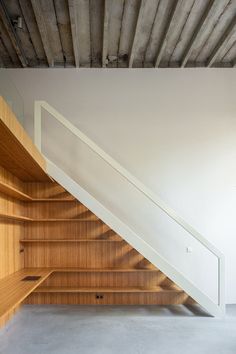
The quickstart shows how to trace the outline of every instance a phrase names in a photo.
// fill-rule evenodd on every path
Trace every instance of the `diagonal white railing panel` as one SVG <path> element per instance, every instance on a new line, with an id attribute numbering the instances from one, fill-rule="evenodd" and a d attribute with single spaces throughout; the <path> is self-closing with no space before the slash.
<path id="1" fill-rule="evenodd" d="M 95 154 L 101 161 L 95 161 L 94 157 L 86 152 L 84 146 L 78 147 L 76 151 L 79 150 L 79 158 L 78 162 L 81 168 L 87 169 L 87 160 L 93 160 L 93 164 L 97 164 L 98 169 L 107 169 L 107 165 L 113 172 L 109 171 L 109 176 L 112 176 L 114 184 L 124 193 L 129 193 L 141 206 L 145 204 L 145 209 L 150 211 L 149 215 L 138 224 L 130 214 L 127 207 L 123 205 L 124 212 L 121 214 L 121 208 L 116 210 L 116 218 L 119 214 L 125 225 L 131 225 L 132 229 L 136 236 L 136 243 L 127 239 L 127 235 L 120 233 L 129 242 L 145 256 L 145 252 L 141 240 L 151 249 L 155 251 L 156 261 L 155 263 L 155 257 L 147 258 L 165 273 L 211 313 L 216 314 L 224 313 L 224 256 L 206 239 L 189 225 L 161 200 L 156 195 L 134 176 L 100 148 L 77 128 L 73 125 L 54 109 L 44 101 L 40 101 L 35 103 L 35 143 L 41 150 L 41 130 L 42 124 L 41 120 L 42 108 L 45 110 L 81 142 Z M 196 249 L 198 249 L 197 243 L 213 257 L 215 257 L 217 277 L 216 281 L 217 285 L 217 299 L 216 303 L 210 299 L 205 290 L 200 289 L 199 285 L 193 284 L 184 272 L 185 263 L 181 264 L 174 264 L 173 260 L 165 255 L 165 251 L 163 247 L 163 242 L 166 242 L 163 235 L 177 245 L 176 252 L 180 252 L 180 258 L 182 257 L 176 237 L 178 234 L 187 241 L 186 235 L 194 239 Z M 96 198 L 104 202 L 114 214 L 115 206 L 119 204 L 119 200 L 107 202 L 102 195 L 97 195 Z M 169 228 L 175 228 L 172 234 L 165 235 L 165 230 L 160 228 L 153 222 L 155 215 L 159 224 L 167 225 L 167 219 Z M 109 179 L 105 182 L 105 176 L 99 176 L 98 180 L 102 188 L 112 195 L 112 185 L 110 190 L 106 187 L 110 183 Z M 90 166 L 90 170 L 86 176 L 80 175 L 79 179 L 81 184 L 89 180 L 92 174 L 92 170 Z M 160 231 L 154 238 L 151 230 Z M 97 181 L 91 179 L 90 190 Z M 160 267 L 161 259 L 165 260 L 165 266 Z M 149 219 L 150 225 L 143 226 L 142 223 L 147 223 Z M 191 264 L 191 260 L 187 259 L 186 265 Z M 124 188 L 124 181 L 130 186 Z M 180 228 L 184 234 L 184 236 L 180 235 Z M 182 275 L 179 280 L 177 274 Z M 159 208 L 154 210 L 154 205 Z M 118 183 L 118 177 L 122 179 Z M 115 226 L 109 224 L 113 229 Z M 82 158 L 83 154 L 87 156 Z M 146 234 L 149 238 L 147 241 Z M 77 182 L 78 189 L 80 187 Z M 176 235 L 174 239 L 172 235 Z M 78 182 L 78 177 L 75 181 Z M 133 211 L 136 206 L 134 205 Z"/>

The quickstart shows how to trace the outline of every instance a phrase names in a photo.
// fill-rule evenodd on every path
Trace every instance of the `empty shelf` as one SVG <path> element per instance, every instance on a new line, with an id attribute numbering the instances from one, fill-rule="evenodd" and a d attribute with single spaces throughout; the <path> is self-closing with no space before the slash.
<path id="1" fill-rule="evenodd" d="M 23 239 L 19 241 L 23 243 L 71 243 L 88 242 L 123 242 L 123 240 L 118 240 L 94 239 L 37 239 Z"/>
<path id="2" fill-rule="evenodd" d="M 91 220 L 92 219 L 75 218 L 44 218 L 34 219 L 32 218 L 28 220 L 34 222 L 103 222 L 99 219 L 97 219 Z"/>
<path id="3" fill-rule="evenodd" d="M 15 220 L 20 221 L 30 221 L 33 220 L 27 217 L 18 215 L 10 214 L 6 214 L 0 213 L 0 218 Z"/>
<path id="4" fill-rule="evenodd" d="M 72 202 L 77 200 L 74 198 L 38 198 L 32 197 L 29 195 L 6 183 L 2 181 L 0 181 L 0 192 L 15 198 L 23 201 L 34 202 Z"/>
<path id="5" fill-rule="evenodd" d="M 115 272 L 113 273 L 120 272 L 128 273 L 137 272 L 155 272 L 159 271 L 156 269 L 138 268 L 96 268 L 74 268 L 70 267 L 72 268 L 51 268 L 53 272 L 82 272 L 86 273 L 95 272 Z"/>
<path id="6" fill-rule="evenodd" d="M 167 289 L 158 286 L 153 288 L 133 287 L 122 288 L 114 287 L 103 287 L 99 288 L 95 287 L 39 287 L 34 290 L 34 292 L 41 293 L 99 293 L 152 293 L 164 293 L 162 292 L 181 293 L 182 291 L 183 290 Z"/>
<path id="7" fill-rule="evenodd" d="M 30 201 L 32 200 L 30 196 L 26 194 L 12 186 L 8 184 L 1 181 L 0 182 L 0 192 L 4 193 L 5 194 L 20 200 L 26 201 Z"/>

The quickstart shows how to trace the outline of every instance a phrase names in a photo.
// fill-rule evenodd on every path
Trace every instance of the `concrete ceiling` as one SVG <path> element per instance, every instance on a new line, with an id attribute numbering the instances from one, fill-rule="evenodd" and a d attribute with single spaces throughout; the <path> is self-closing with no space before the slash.
<path id="1" fill-rule="evenodd" d="M 236 67 L 236 0 L 0 0 L 0 67 L 97 67 L 120 68 L 133 67 L 138 68 L 149 67 Z"/>

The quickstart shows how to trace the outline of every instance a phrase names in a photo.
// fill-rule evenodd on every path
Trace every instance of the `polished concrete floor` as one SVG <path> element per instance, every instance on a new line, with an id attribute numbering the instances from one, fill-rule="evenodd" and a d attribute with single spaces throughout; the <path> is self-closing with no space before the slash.
<path id="1" fill-rule="evenodd" d="M 227 306 L 227 315 L 223 320 L 206 316 L 199 308 L 188 308 L 181 306 L 160 307 L 156 306 L 120 306 L 116 307 L 110 306 L 71 306 L 61 305 L 41 306 L 25 305 L 0 333 L 0 354 L 73 354 L 77 353 L 86 354 L 185 354 L 236 354 L 236 305 Z"/>

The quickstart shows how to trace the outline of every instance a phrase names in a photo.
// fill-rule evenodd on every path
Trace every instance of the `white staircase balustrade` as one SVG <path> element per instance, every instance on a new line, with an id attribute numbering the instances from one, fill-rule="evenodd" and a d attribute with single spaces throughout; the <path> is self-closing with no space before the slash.
<path id="1" fill-rule="evenodd" d="M 219 250 L 181 218 L 147 187 L 84 134 L 47 103 L 43 101 L 35 101 L 35 143 L 48 160 L 48 173 L 52 177 L 120 235 L 144 256 L 191 296 L 195 300 L 208 311 L 212 316 L 223 316 L 225 311 L 224 292 L 224 257 Z M 47 119 L 42 119 L 42 112 L 47 112 Z"/>

